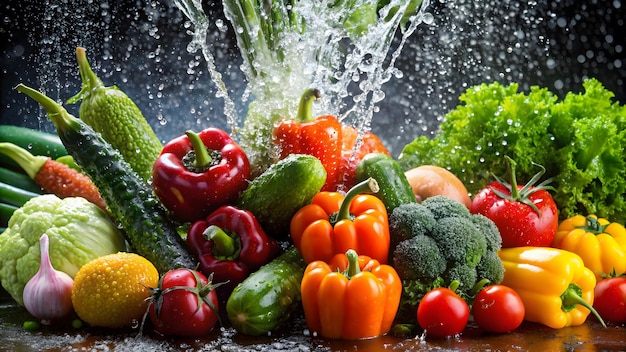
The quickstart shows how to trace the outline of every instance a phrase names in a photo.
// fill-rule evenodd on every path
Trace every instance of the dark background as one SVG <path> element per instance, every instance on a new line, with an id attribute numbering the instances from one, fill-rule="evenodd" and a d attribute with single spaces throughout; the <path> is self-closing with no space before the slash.
<path id="1" fill-rule="evenodd" d="M 397 64 L 403 74 L 383 86 L 386 95 L 374 117 L 372 129 L 382 137 L 394 154 L 398 154 L 403 146 L 419 135 L 434 133 L 444 114 L 458 104 L 458 96 L 471 86 L 486 82 L 519 83 L 523 92 L 533 85 L 546 87 L 562 98 L 568 91 L 581 92 L 584 78 L 596 77 L 615 94 L 617 102 L 626 103 L 626 74 L 624 5 L 623 1 L 499 1 L 442 0 L 430 2 L 429 9 L 434 22 L 420 25 L 404 48 Z M 187 46 L 191 40 L 187 20 L 172 1 L 100 1 L 82 0 L 63 2 L 59 0 L 21 1 L 11 0 L 0 5 L 1 70 L 0 123 L 22 125 L 48 131 L 55 131 L 37 104 L 12 90 L 19 81 L 41 90 L 55 99 L 63 102 L 81 88 L 74 54 L 76 46 L 86 47 L 91 66 L 107 85 L 117 85 L 135 101 L 164 141 L 183 133 L 185 129 L 211 125 L 227 128 L 221 101 L 207 71 L 206 62 L 199 52 L 187 52 Z M 217 67 L 241 116 L 245 115 L 246 107 L 241 98 L 245 85 L 244 75 L 239 69 L 241 58 L 232 37 L 230 25 L 222 13 L 221 2 L 208 1 L 204 5 L 213 29 L 207 39 L 211 44 Z M 75 106 L 66 106 L 74 114 Z"/>

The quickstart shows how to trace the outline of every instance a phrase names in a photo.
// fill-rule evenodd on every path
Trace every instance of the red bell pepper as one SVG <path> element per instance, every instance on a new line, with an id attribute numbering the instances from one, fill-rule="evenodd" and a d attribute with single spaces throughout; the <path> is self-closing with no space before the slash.
<path id="1" fill-rule="evenodd" d="M 377 136 L 370 132 L 363 133 L 359 142 L 359 133 L 354 127 L 342 125 L 335 116 L 323 115 L 314 119 L 312 113 L 312 104 L 314 100 L 320 97 L 320 91 L 316 89 L 307 89 L 301 98 L 296 119 L 285 119 L 279 123 L 273 132 L 273 140 L 280 148 L 280 160 L 291 154 L 306 154 L 315 156 L 321 161 L 327 171 L 327 180 L 321 191 L 336 191 L 341 187 L 348 189 L 355 184 L 355 167 L 365 154 L 372 152 L 389 153 Z M 360 143 L 359 149 L 355 149 L 357 143 Z"/>
<path id="2" fill-rule="evenodd" d="M 251 212 L 230 205 L 226 205 L 217 209 L 203 220 L 198 220 L 192 223 L 188 231 L 186 241 L 193 254 L 199 259 L 199 271 L 206 275 L 213 275 L 213 282 L 225 282 L 216 289 L 221 300 L 229 295 L 237 284 L 241 282 L 252 273 L 275 257 L 279 252 L 280 248 L 278 242 L 266 234 L 257 220 Z"/>
<path id="3" fill-rule="evenodd" d="M 182 222 L 189 222 L 201 219 L 220 206 L 234 202 L 242 191 L 246 189 L 250 176 L 250 168 L 249 161 L 245 153 L 233 139 L 225 131 L 215 128 L 208 128 L 198 133 L 187 131 L 185 135 L 175 138 L 165 145 L 160 155 L 154 163 L 152 175 L 152 186 L 157 197 L 170 212 L 173 219 Z"/>

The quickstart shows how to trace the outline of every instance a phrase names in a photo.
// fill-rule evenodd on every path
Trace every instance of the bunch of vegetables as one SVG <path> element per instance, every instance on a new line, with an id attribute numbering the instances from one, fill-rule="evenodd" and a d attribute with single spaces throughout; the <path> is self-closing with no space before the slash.
<path id="1" fill-rule="evenodd" d="M 156 330 L 165 335 L 204 336 L 220 322 L 246 335 L 264 335 L 282 327 L 301 307 L 309 330 L 325 338 L 358 339 L 403 332 L 418 325 L 429 337 L 447 337 L 462 333 L 471 315 L 482 330 L 501 333 L 513 330 L 525 319 L 555 328 L 582 324 L 592 312 L 600 322 L 621 322 L 593 297 L 619 297 L 625 286 L 618 276 L 625 273 L 626 229 L 594 214 L 572 217 L 558 223 L 559 208 L 549 192 L 559 193 L 559 186 L 549 187 L 547 179 L 538 183 L 549 170 L 531 160 L 541 171 L 526 178 L 517 159 L 500 156 L 509 176 L 508 182 L 494 174 L 495 181 L 477 189 L 471 200 L 464 183 L 446 169 L 432 165 L 404 169 L 401 162 L 391 157 L 373 134 L 363 135 L 330 117 L 319 118 L 315 122 L 287 121 L 274 127 L 275 145 L 284 153 L 257 175 L 253 175 L 247 151 L 222 130 L 210 127 L 198 132 L 188 131 L 163 146 L 150 166 L 151 179 L 146 179 L 104 135 L 38 91 L 21 84 L 16 88 L 41 104 L 57 128 L 59 151 L 76 161 L 78 175 L 52 171 L 58 184 L 81 180 L 100 196 L 89 201 L 84 187 L 70 187 L 82 192 L 58 197 L 54 188 L 32 187 L 32 195 L 15 202 L 0 238 L 0 280 L 4 288 L 38 319 L 47 320 L 65 317 L 69 312 L 68 291 L 75 314 L 90 325 L 111 328 L 128 328 L 134 321 L 149 319 Z M 53 159 L 1 140 L 0 151 L 15 162 L 13 174 L 26 169 L 25 181 L 36 182 Z M 129 119 L 142 119 L 141 115 L 115 115 L 121 105 L 134 106 L 126 95 L 108 99 L 100 84 L 91 94 L 102 95 L 84 107 L 94 120 L 114 115 L 123 124 L 135 126 Z M 58 311 L 42 309 L 41 296 L 58 297 Z M 317 123 L 334 126 L 321 145 Z M 304 107 L 309 110 L 313 90 L 304 92 Z M 52 283 L 53 291 L 42 291 L 42 279 Z M 83 79 L 98 80 L 82 66 Z M 425 179 L 438 181 L 424 188 Z M 151 156 L 150 147 L 139 151 Z M 356 154 L 346 159 L 347 149 Z M 144 145 L 138 136 L 133 142 Z"/>
<path id="2" fill-rule="evenodd" d="M 535 86 L 527 93 L 519 92 L 517 83 L 505 86 L 498 83 L 484 84 L 469 88 L 460 98 L 461 104 L 445 116 L 436 135 L 432 138 L 422 136 L 405 146 L 398 160 L 406 170 L 424 164 L 433 164 L 447 169 L 459 177 L 471 194 L 475 194 L 492 180 L 490 174 L 505 175 L 507 166 L 501 156 L 508 155 L 517 162 L 516 172 L 519 179 L 529 180 L 536 172 L 536 164 L 546 167 L 544 179 L 552 178 L 554 190 L 553 198 L 558 207 L 560 220 L 580 214 L 594 214 L 621 223 L 626 222 L 626 198 L 619 196 L 626 192 L 626 160 L 623 152 L 626 129 L 626 107 L 612 100 L 615 94 L 605 89 L 597 79 L 589 79 L 583 82 L 584 93 L 569 93 L 561 100 L 547 89 Z"/>

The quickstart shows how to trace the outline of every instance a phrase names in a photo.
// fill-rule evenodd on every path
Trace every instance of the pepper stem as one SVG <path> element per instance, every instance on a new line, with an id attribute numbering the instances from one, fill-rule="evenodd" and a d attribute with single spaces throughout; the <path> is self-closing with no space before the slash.
<path id="1" fill-rule="evenodd" d="M 192 145 L 195 155 L 194 166 L 199 169 L 201 169 L 208 165 L 212 162 L 212 158 L 209 153 L 206 146 L 204 144 L 198 134 L 188 129 L 185 133 L 189 140 Z"/>
<path id="2" fill-rule="evenodd" d="M 587 216 L 586 219 L 586 225 L 584 226 L 580 226 L 576 227 L 579 228 L 591 233 L 596 234 L 596 235 L 604 233 L 605 230 L 608 225 L 609 224 L 603 225 L 599 222 L 597 218 L 591 216 Z"/>
<path id="3" fill-rule="evenodd" d="M 582 289 L 577 284 L 571 283 L 566 290 L 561 296 L 562 304 L 562 309 L 566 312 L 571 310 L 577 305 L 581 305 L 589 310 L 599 321 L 604 328 L 607 327 L 604 321 L 597 311 L 593 307 L 590 303 L 586 301 L 581 297 L 582 293 Z"/>
<path id="4" fill-rule="evenodd" d="M 296 120 L 299 122 L 308 122 L 313 120 L 312 107 L 313 102 L 321 96 L 321 92 L 317 89 L 309 88 L 302 94 L 299 104 L 298 109 Z"/>
<path id="5" fill-rule="evenodd" d="M 235 240 L 219 227 L 214 225 L 210 225 L 204 230 L 203 235 L 208 240 L 213 241 L 214 245 L 213 252 L 216 257 L 229 257 L 233 256 L 236 252 L 236 245 Z"/>
<path id="6" fill-rule="evenodd" d="M 377 193 L 379 190 L 379 186 L 377 182 L 374 178 L 369 178 L 352 187 L 346 194 L 342 202 L 335 221 L 337 221 L 350 218 L 350 206 L 353 199 L 358 195 L 364 193 Z"/>
<path id="7" fill-rule="evenodd" d="M 348 265 L 344 274 L 348 279 L 352 278 L 352 277 L 361 272 L 358 260 L 358 255 L 356 251 L 352 249 L 348 249 L 345 254 L 348 260 Z"/>

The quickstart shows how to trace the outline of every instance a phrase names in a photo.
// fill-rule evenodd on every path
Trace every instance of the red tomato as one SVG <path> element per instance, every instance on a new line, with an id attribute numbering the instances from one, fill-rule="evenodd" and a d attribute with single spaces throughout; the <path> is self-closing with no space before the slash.
<path id="1" fill-rule="evenodd" d="M 469 319 L 470 309 L 466 302 L 453 291 L 447 288 L 436 288 L 425 294 L 420 303 L 417 310 L 417 317 L 419 324 L 426 332 L 426 336 L 431 336 L 439 338 L 460 334 L 466 326 Z"/>
<path id="2" fill-rule="evenodd" d="M 149 312 L 150 318 L 157 331 L 165 335 L 196 337 L 207 335 L 213 328 L 218 320 L 218 301 L 217 294 L 208 278 L 198 271 L 183 268 L 169 271 L 160 280 L 159 287 L 155 289 L 149 305 Z"/>
<path id="3" fill-rule="evenodd" d="M 594 301 L 593 306 L 605 322 L 610 322 L 616 324 L 622 324 L 626 323 L 626 277 L 615 277 L 605 279 L 598 282 L 594 291 Z"/>
<path id="4" fill-rule="evenodd" d="M 529 246 L 551 246 L 558 226 L 558 213 L 556 204 L 548 191 L 541 189 L 536 191 L 527 196 L 527 199 L 537 207 L 538 212 L 530 206 L 518 200 L 503 198 L 495 193 L 499 192 L 511 196 L 509 189 L 499 182 L 494 181 L 482 190 L 473 198 L 470 210 L 473 214 L 479 213 L 491 219 L 499 229 L 502 239 L 502 248 Z M 517 190 L 524 188 L 518 184 Z"/>
<path id="5" fill-rule="evenodd" d="M 519 295 L 512 288 L 502 285 L 491 285 L 480 291 L 476 296 L 472 306 L 472 314 L 477 325 L 482 329 L 489 332 L 502 333 L 514 330 L 519 327 L 524 319 L 525 311 L 524 305 Z"/>

